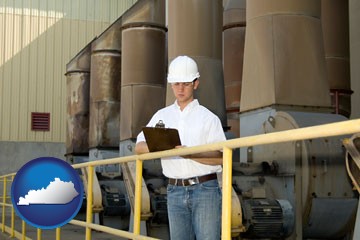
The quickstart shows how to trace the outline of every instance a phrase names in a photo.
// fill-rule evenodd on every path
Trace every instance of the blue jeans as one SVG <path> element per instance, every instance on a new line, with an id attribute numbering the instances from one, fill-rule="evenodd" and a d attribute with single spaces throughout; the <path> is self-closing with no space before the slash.
<path id="1" fill-rule="evenodd" d="M 196 238 L 196 240 L 220 240 L 221 224 L 221 192 L 217 179 L 186 187 L 170 185 L 167 186 L 167 201 L 170 232 L 170 240 L 192 240 Z"/>

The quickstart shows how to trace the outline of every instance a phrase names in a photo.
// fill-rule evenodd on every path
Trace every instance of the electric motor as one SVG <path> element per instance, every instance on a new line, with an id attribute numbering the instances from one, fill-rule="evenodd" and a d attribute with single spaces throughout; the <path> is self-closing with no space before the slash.
<path id="1" fill-rule="evenodd" d="M 256 199 L 255 199 L 248 199 L 242 201 L 242 206 L 244 214 L 243 216 L 244 218 L 243 223 L 248 231 L 242 234 L 242 237 L 249 238 L 285 238 L 291 235 L 293 231 L 295 222 L 293 209 L 289 201 L 285 200 Z"/>

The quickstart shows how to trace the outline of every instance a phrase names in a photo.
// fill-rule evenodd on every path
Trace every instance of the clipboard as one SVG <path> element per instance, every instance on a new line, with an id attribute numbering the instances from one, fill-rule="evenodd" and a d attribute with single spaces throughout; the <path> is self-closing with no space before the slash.
<path id="1" fill-rule="evenodd" d="M 175 146 L 181 145 L 181 143 L 179 135 L 178 130 L 173 128 L 155 127 L 143 127 L 142 129 L 150 152 L 160 151 L 167 150 L 175 148 Z"/>

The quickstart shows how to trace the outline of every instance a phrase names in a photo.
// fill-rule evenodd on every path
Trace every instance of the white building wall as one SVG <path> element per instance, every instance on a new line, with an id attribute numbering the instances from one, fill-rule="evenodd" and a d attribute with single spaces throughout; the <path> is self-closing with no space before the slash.
<path id="1" fill-rule="evenodd" d="M 66 79 L 64 75 L 66 71 L 66 64 L 88 43 L 97 35 L 101 34 L 107 27 L 124 13 L 137 0 L 15 0 L 11 1 L 0 0 L 0 141 L 51 142 L 65 142 L 66 122 Z M 50 131 L 31 131 L 31 112 L 50 112 Z"/>

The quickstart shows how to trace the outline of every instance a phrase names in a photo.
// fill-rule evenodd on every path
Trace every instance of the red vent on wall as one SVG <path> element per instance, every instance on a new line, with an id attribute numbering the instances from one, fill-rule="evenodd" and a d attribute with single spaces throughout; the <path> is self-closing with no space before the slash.
<path id="1" fill-rule="evenodd" d="M 32 112 L 31 115 L 31 130 L 34 131 L 49 131 L 50 129 L 50 113 L 44 113 Z"/>

